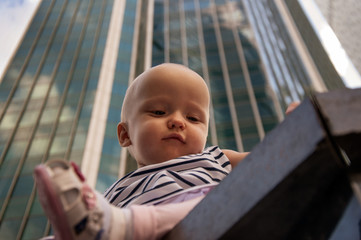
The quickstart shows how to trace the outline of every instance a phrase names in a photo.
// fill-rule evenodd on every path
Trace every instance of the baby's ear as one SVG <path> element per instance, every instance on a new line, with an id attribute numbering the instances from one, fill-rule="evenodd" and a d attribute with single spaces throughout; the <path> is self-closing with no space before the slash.
<path id="1" fill-rule="evenodd" d="M 126 123 L 122 122 L 120 122 L 117 127 L 117 131 L 118 139 L 119 142 L 122 147 L 127 147 L 131 145 L 131 141 L 128 134 L 128 131 Z"/>

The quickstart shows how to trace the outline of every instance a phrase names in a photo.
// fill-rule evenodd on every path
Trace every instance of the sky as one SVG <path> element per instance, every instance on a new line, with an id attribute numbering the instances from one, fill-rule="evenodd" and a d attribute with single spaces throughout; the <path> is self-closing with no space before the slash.
<path id="1" fill-rule="evenodd" d="M 40 1 L 41 0 L 0 0 L 0 65 L 0 79 L 4 72 L 7 63 L 16 49 L 17 46 L 24 32 L 29 21 Z"/>

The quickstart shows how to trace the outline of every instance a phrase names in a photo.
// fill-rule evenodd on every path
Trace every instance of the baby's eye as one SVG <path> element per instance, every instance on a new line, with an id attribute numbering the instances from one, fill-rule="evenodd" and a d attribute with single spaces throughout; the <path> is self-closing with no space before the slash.
<path id="1" fill-rule="evenodd" d="M 165 114 L 165 112 L 160 110 L 159 110 L 152 111 L 153 114 L 159 116 L 161 116 Z"/>
<path id="2" fill-rule="evenodd" d="M 188 116 L 187 119 L 193 122 L 195 122 L 199 121 L 198 118 L 190 116 Z"/>

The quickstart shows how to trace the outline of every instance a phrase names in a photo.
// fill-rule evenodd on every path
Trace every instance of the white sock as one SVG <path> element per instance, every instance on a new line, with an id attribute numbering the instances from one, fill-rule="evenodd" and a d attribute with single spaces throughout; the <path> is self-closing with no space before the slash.
<path id="1" fill-rule="evenodd" d="M 129 209 L 116 207 L 112 205 L 99 193 L 97 193 L 97 199 L 101 208 L 102 208 L 104 213 L 103 222 L 103 228 L 105 233 L 101 239 L 114 240 L 128 240 L 132 239 L 132 217 L 131 210 Z"/>

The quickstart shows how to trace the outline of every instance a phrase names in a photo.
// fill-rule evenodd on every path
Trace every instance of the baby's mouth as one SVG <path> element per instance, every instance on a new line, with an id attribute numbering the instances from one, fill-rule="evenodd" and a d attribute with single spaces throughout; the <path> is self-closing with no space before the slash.
<path id="1" fill-rule="evenodd" d="M 185 140 L 184 139 L 181 135 L 176 133 L 173 133 L 161 139 L 164 140 L 177 140 L 182 143 L 185 144 Z"/>

